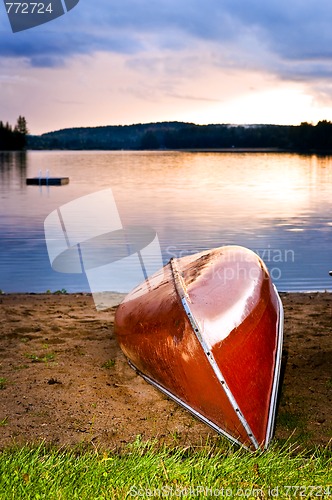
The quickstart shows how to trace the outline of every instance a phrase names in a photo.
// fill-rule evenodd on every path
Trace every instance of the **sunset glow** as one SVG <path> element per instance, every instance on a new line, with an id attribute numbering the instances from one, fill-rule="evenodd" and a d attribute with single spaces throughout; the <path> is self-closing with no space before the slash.
<path id="1" fill-rule="evenodd" d="M 120 4 L 102 0 L 98 4 L 98 10 L 91 4 L 80 2 L 72 11 L 48 24 L 18 33 L 12 33 L 4 9 L 0 10 L 0 98 L 1 120 L 14 123 L 19 113 L 27 117 L 30 132 L 37 134 L 66 127 L 140 123 L 177 120 L 201 124 L 214 123 L 253 124 L 257 123 L 298 124 L 304 121 L 315 123 L 320 120 L 332 120 L 331 56 L 327 48 L 331 45 L 332 34 L 328 21 L 332 13 L 332 4 L 326 0 L 306 3 L 306 9 L 286 8 L 282 2 L 273 1 L 268 4 L 253 0 L 246 3 L 209 0 L 203 10 L 198 2 L 187 0 L 180 3 L 163 0 L 154 5 L 126 0 Z"/>

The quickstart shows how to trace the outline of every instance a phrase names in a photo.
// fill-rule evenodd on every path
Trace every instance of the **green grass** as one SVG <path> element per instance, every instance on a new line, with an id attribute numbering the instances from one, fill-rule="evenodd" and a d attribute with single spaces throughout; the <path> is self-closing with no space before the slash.
<path id="1" fill-rule="evenodd" d="M 102 366 L 102 368 L 104 368 L 109 369 L 114 367 L 115 365 L 115 361 L 114 359 L 110 359 L 106 361 Z"/>
<path id="2" fill-rule="evenodd" d="M 252 453 L 241 450 L 235 451 L 233 447 L 224 443 L 214 446 L 209 444 L 197 449 L 160 447 L 153 443 L 142 443 L 138 438 L 135 443 L 129 446 L 122 452 L 104 452 L 96 450 L 61 450 L 51 449 L 44 446 L 6 449 L 0 453 L 0 498 L 9 499 L 86 500 L 140 498 L 221 498 L 225 497 L 266 498 L 300 498 L 327 498 L 332 495 L 331 452 L 326 449 L 317 449 L 309 451 L 301 451 L 290 445 L 274 445 L 268 451 Z"/>
<path id="3" fill-rule="evenodd" d="M 8 425 L 8 417 L 3 418 L 5 419 L 0 420 L 0 427 L 4 427 L 4 426 Z"/>
<path id="4" fill-rule="evenodd" d="M 0 377 L 0 390 L 2 390 L 6 388 L 7 383 L 7 379 L 3 377 Z"/>
<path id="5" fill-rule="evenodd" d="M 52 353 L 48 353 L 44 355 L 41 356 L 36 354 L 28 353 L 24 355 L 26 356 L 25 357 L 31 360 L 31 362 L 36 363 L 46 363 L 55 359 L 55 355 Z"/>

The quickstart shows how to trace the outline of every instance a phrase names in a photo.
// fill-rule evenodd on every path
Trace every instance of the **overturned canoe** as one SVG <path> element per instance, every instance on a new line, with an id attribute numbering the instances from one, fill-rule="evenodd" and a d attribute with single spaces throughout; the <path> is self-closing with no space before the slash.
<path id="1" fill-rule="evenodd" d="M 214 429 L 234 442 L 241 444 L 250 449 L 268 446 L 273 434 L 281 362 L 283 315 L 282 304 L 263 262 L 254 252 L 239 246 L 229 246 L 202 252 L 198 254 L 171 260 L 167 265 L 128 294 L 117 310 L 115 320 L 115 332 L 119 343 L 131 366 L 144 378 Z"/>

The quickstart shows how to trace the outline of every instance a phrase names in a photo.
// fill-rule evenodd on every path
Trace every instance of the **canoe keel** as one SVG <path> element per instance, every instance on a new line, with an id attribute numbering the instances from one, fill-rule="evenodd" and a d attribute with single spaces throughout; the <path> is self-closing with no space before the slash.
<path id="1" fill-rule="evenodd" d="M 251 449 L 269 446 L 273 433 L 281 362 L 283 315 L 282 304 L 263 262 L 256 254 L 245 248 L 230 246 L 207 251 L 178 259 L 173 259 L 157 273 L 133 290 L 118 307 L 115 319 L 115 332 L 119 343 L 131 366 L 145 379 L 215 430 L 234 442 Z"/>

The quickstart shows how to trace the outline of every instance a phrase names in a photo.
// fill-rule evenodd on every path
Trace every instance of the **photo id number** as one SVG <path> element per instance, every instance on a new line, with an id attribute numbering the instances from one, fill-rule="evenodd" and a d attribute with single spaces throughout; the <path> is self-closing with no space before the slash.
<path id="1" fill-rule="evenodd" d="M 6 7 L 7 13 L 16 14 L 51 14 L 53 11 L 51 2 L 47 4 L 42 3 L 26 2 L 20 3 L 22 2 L 13 2 L 15 3 L 6 2 Z"/>

